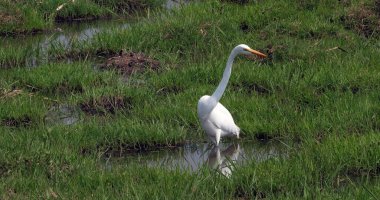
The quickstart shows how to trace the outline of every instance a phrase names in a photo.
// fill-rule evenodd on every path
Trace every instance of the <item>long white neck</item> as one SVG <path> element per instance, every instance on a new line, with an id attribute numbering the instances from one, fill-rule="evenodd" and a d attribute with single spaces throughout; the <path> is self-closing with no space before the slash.
<path id="1" fill-rule="evenodd" d="M 233 62 L 237 54 L 237 52 L 233 50 L 230 55 L 227 62 L 226 67 L 223 74 L 223 77 L 217 88 L 214 92 L 210 98 L 207 98 L 207 102 L 206 104 L 202 103 L 198 103 L 198 116 L 202 119 L 206 118 L 208 116 L 218 103 L 222 96 L 225 90 L 229 80 L 231 74 L 231 70 Z M 204 102 L 201 97 L 200 102 Z"/>
<path id="2" fill-rule="evenodd" d="M 236 51 L 232 51 L 228 59 L 225 70 L 224 69 L 223 77 L 217 88 L 214 92 L 211 97 L 217 102 L 220 100 L 227 86 L 231 73 L 232 69 L 232 65 L 234 60 L 237 55 L 235 52 Z"/>

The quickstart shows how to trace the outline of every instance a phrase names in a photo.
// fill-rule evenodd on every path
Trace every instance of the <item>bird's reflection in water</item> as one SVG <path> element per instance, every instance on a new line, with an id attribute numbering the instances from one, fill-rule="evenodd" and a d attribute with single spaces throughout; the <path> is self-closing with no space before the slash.
<path id="1" fill-rule="evenodd" d="M 104 169 L 109 170 L 119 166 L 127 167 L 133 165 L 139 165 L 143 167 L 154 168 L 160 168 L 170 170 L 174 170 L 185 171 L 193 173 L 198 173 L 201 167 L 209 167 L 216 170 L 227 177 L 231 176 L 234 170 L 234 168 L 245 164 L 251 161 L 259 163 L 269 159 L 286 158 L 288 154 L 287 150 L 283 144 L 274 141 L 263 144 L 263 143 L 248 142 L 232 143 L 223 143 L 218 146 L 210 147 L 210 144 L 204 143 L 190 143 L 186 144 L 182 147 L 175 149 L 170 149 L 155 151 L 128 154 L 118 157 L 107 157 L 104 161 L 102 165 Z"/>
<path id="2" fill-rule="evenodd" d="M 224 176 L 229 177 L 231 176 L 234 169 L 235 164 L 239 157 L 240 153 L 240 145 L 238 144 L 231 144 L 229 147 L 224 150 L 221 150 L 221 148 L 217 146 L 214 146 L 208 156 L 207 163 L 208 166 L 214 169 L 216 169 L 224 175 Z"/>

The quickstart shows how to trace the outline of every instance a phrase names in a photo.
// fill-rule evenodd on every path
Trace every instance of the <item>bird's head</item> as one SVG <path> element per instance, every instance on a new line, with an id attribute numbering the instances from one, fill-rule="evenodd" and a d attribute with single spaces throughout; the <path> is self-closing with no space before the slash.
<path id="1" fill-rule="evenodd" d="M 236 55 L 240 54 L 249 55 L 256 55 L 261 58 L 265 58 L 268 56 L 256 50 L 251 49 L 248 45 L 242 44 L 241 44 L 237 46 L 232 50 L 236 53 Z"/>

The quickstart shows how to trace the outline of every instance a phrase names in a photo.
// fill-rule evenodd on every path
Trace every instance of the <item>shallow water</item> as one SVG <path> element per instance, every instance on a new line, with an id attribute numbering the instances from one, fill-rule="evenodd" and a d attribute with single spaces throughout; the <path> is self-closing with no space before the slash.
<path id="1" fill-rule="evenodd" d="M 62 48 L 69 50 L 75 43 L 79 43 L 84 44 L 92 39 L 96 34 L 107 31 L 118 29 L 120 30 L 129 28 L 130 23 L 126 20 L 99 20 L 97 21 L 84 22 L 58 23 L 55 26 L 54 31 L 51 32 L 33 35 L 12 37 L 4 37 L 0 38 L 1 43 L 3 47 L 22 48 L 28 48 L 32 50 L 30 57 L 26 60 L 25 66 L 32 67 L 49 62 L 49 51 L 55 48 Z"/>
<path id="2" fill-rule="evenodd" d="M 46 125 L 70 125 L 74 124 L 78 122 L 80 118 L 79 110 L 77 107 L 64 104 L 62 105 L 53 105 L 46 114 L 44 119 Z"/>
<path id="3" fill-rule="evenodd" d="M 174 9 L 180 7 L 180 6 L 188 3 L 192 0 L 167 0 L 165 4 L 164 5 L 165 8 L 171 10 L 169 9 Z"/>
<path id="4" fill-rule="evenodd" d="M 261 162 L 270 159 L 275 159 L 286 158 L 288 155 L 288 150 L 286 146 L 279 142 L 271 141 L 264 143 L 260 143 L 256 141 L 244 141 L 246 142 L 232 143 L 224 143 L 219 146 L 221 147 L 214 147 L 207 143 L 200 143 L 196 144 L 192 143 L 188 143 L 182 147 L 175 149 L 160 150 L 151 152 L 129 154 L 123 157 L 113 158 L 106 158 L 103 163 L 104 169 L 111 170 L 115 166 L 127 166 L 136 164 L 152 168 L 161 168 L 173 170 L 177 170 L 194 172 L 198 171 L 201 167 L 206 166 L 216 170 L 228 177 L 232 175 L 234 168 L 245 164 L 250 161 Z"/>

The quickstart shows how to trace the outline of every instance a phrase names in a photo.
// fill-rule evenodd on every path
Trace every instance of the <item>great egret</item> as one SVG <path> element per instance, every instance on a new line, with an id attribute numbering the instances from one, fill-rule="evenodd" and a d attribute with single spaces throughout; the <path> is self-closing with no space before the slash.
<path id="1" fill-rule="evenodd" d="M 229 56 L 223 75 L 223 77 L 217 88 L 211 96 L 206 95 L 201 97 L 198 103 L 198 116 L 200 120 L 202 128 L 203 128 L 211 141 L 218 146 L 221 137 L 227 136 L 231 136 L 235 135 L 239 138 L 240 129 L 235 123 L 229 111 L 221 104 L 219 102 L 225 90 L 229 80 L 231 74 L 232 66 L 234 60 L 237 55 L 242 54 L 249 55 L 254 54 L 262 58 L 266 58 L 266 55 L 258 51 L 252 49 L 248 46 L 244 44 L 240 44 L 234 48 Z"/>

